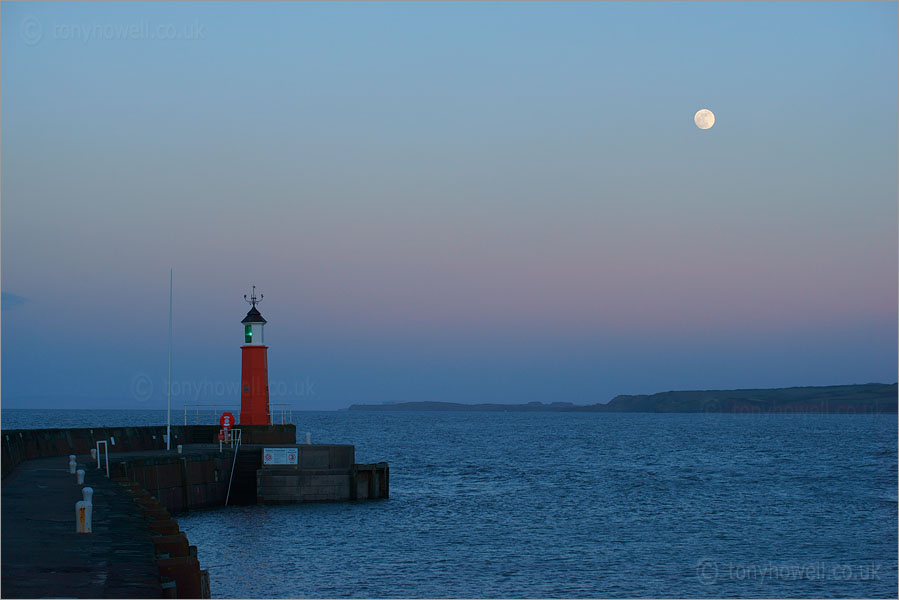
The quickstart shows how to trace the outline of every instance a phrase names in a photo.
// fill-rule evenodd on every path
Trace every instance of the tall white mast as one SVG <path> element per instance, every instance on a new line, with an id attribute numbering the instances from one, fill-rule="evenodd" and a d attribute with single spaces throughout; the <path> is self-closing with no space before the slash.
<path id="1" fill-rule="evenodd" d="M 172 355 L 172 325 L 173 321 L 172 314 L 173 269 L 170 268 L 170 300 L 169 323 L 168 364 L 167 404 L 167 450 L 171 450 L 171 377 Z"/>

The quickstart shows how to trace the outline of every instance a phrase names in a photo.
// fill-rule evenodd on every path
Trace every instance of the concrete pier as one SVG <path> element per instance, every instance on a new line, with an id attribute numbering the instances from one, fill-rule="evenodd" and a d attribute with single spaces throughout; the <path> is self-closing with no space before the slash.
<path id="1" fill-rule="evenodd" d="M 294 425 L 242 427 L 244 441 L 237 452 L 228 446 L 219 451 L 216 426 L 172 427 L 172 450 L 165 450 L 164 427 L 27 430 L 0 432 L 3 472 L 2 495 L 2 597 L 130 597 L 210 597 L 208 574 L 200 569 L 196 548 L 190 545 L 172 516 L 190 509 L 223 506 L 227 496 L 229 504 L 318 502 L 377 499 L 389 497 L 389 470 L 387 464 L 359 465 L 355 463 L 353 445 L 296 445 Z M 93 533 L 75 533 L 74 507 L 86 485 L 93 488 Z M 286 448 L 299 454 L 296 465 L 264 465 L 264 448 Z M 102 470 L 90 453 L 99 440 L 108 442 L 110 478 L 106 478 L 106 456 L 100 452 Z M 78 485 L 68 465 L 70 454 L 75 454 L 78 468 L 85 470 L 84 485 Z"/>
<path id="2" fill-rule="evenodd" d="M 223 506 L 227 497 L 229 504 L 241 504 L 382 499 L 389 497 L 389 472 L 387 464 L 355 465 L 354 446 L 344 444 L 297 445 L 295 425 L 242 426 L 243 442 L 234 461 L 234 449 L 228 444 L 220 453 L 217 438 L 218 426 L 197 425 L 172 427 L 172 450 L 165 450 L 164 427 L 63 429 L 3 431 L 0 441 L 4 477 L 26 459 L 77 453 L 81 464 L 90 463 L 85 455 L 100 441 L 108 441 L 110 476 L 137 482 L 173 514 L 190 509 Z M 299 456 L 298 464 L 289 467 L 264 465 L 263 448 L 294 448 Z M 293 477 L 292 481 L 270 478 L 276 476 Z M 233 469 L 233 480 L 229 491 L 228 485 Z M 181 445 L 181 454 L 174 449 Z"/>
<path id="3" fill-rule="evenodd" d="M 309 502 L 323 502 L 384 499 L 389 498 L 389 468 L 387 463 L 361 465 L 355 463 L 354 445 L 281 445 L 268 448 L 285 448 L 296 451 L 296 465 L 266 465 L 264 460 L 262 466 L 257 472 L 257 504 L 291 504 Z"/>

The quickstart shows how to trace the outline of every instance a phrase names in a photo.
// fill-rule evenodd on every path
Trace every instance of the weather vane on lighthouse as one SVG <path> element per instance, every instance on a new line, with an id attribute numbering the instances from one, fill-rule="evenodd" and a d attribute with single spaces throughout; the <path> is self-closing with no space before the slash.
<path id="1" fill-rule="evenodd" d="M 255 293 L 255 285 L 253 285 L 251 294 L 249 299 L 245 293 L 243 296 L 246 302 L 251 303 L 253 307 L 254 307 L 264 299 L 264 295 L 260 294 L 257 300 Z"/>
<path id="2" fill-rule="evenodd" d="M 263 299 L 262 293 L 257 298 L 254 285 L 250 296 L 244 295 L 244 299 L 252 305 L 242 322 L 244 326 L 244 344 L 241 348 L 242 352 L 241 385 L 241 404 L 240 423 L 246 425 L 270 425 L 269 392 L 267 366 L 267 348 L 264 344 L 264 326 L 267 322 L 256 307 Z"/>

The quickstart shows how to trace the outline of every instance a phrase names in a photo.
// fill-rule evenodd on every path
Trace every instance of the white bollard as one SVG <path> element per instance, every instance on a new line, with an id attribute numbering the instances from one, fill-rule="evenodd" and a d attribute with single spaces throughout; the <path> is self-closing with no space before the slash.
<path id="1" fill-rule="evenodd" d="M 180 454 L 182 453 L 183 445 L 179 444 L 177 446 L 177 453 Z"/>
<path id="2" fill-rule="evenodd" d="M 91 521 L 92 517 L 92 504 L 84 501 L 80 501 L 75 504 L 76 520 L 76 533 L 92 533 L 92 525 Z"/>
<path id="3" fill-rule="evenodd" d="M 69 460 L 69 473 L 71 474 L 75 474 L 77 466 L 76 458 L 75 455 L 70 455 Z"/>
<path id="4" fill-rule="evenodd" d="M 91 456 L 92 460 L 96 460 L 97 458 L 97 450 L 96 448 L 92 448 L 90 452 L 91 452 Z"/>
<path id="5" fill-rule="evenodd" d="M 84 482 L 85 475 L 85 471 L 82 469 L 78 469 L 76 472 L 76 481 L 78 485 L 82 485 Z"/>
<path id="6" fill-rule="evenodd" d="M 307 445 L 311 445 L 311 432 L 306 432 L 306 443 Z"/>
<path id="7" fill-rule="evenodd" d="M 93 490 L 90 486 L 82 488 L 83 498 L 84 501 L 92 505 L 92 500 Z"/>

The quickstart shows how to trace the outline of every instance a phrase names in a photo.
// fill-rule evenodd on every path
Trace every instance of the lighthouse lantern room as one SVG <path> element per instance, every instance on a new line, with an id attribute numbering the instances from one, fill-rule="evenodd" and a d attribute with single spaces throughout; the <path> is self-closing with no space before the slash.
<path id="1" fill-rule="evenodd" d="M 269 394 L 267 367 L 267 348 L 264 344 L 264 328 L 266 321 L 256 307 L 263 299 L 261 293 L 257 298 L 254 285 L 249 299 L 245 294 L 244 299 L 252 305 L 242 323 L 244 327 L 244 343 L 242 347 L 241 399 L 240 424 L 251 425 L 270 425 Z"/>

